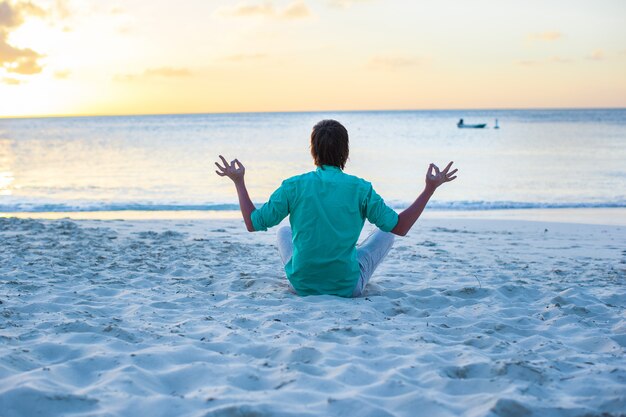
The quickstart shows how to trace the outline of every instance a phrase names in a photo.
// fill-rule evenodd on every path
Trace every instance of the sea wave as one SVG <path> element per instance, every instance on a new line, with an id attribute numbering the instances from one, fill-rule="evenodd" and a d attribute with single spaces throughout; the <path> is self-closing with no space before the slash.
<path id="1" fill-rule="evenodd" d="M 528 202 L 506 201 L 436 201 L 428 204 L 428 209 L 443 210 L 458 210 L 462 211 L 483 210 L 498 210 L 521 209 L 552 209 L 575 208 L 626 208 L 626 201 L 620 200 L 621 201 L 595 202 Z M 406 204 L 394 205 L 393 208 L 403 208 L 409 206 Z"/>
<path id="2" fill-rule="evenodd" d="M 239 209 L 239 205 L 235 203 L 202 203 L 198 204 L 182 203 L 127 202 L 95 202 L 91 201 L 69 202 L 50 202 L 16 201 L 4 203 L 0 200 L 0 212 L 9 213 L 34 212 L 82 212 L 121 211 L 230 211 Z M 476 211 L 526 209 L 552 209 L 575 208 L 626 208 L 626 200 L 617 201 L 589 202 L 528 202 L 506 201 L 431 201 L 428 206 L 428 210 Z M 409 203 L 398 201 L 390 201 L 389 203 L 392 208 L 399 210 L 408 207 Z M 260 207 L 262 203 L 257 203 L 256 207 Z"/>

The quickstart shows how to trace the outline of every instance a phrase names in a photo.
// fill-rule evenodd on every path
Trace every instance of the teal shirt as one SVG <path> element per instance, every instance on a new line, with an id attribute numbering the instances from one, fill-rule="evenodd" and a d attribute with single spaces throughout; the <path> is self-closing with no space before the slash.
<path id="1" fill-rule="evenodd" d="M 255 231 L 261 231 L 278 224 L 288 215 L 293 235 L 293 256 L 285 266 L 286 275 L 299 295 L 329 294 L 347 297 L 351 296 L 360 275 L 360 270 L 357 258 L 356 244 L 366 218 L 382 230 L 388 232 L 394 228 L 398 221 L 398 214 L 388 206 L 374 190 L 371 183 L 357 177 L 346 174 L 338 167 L 325 165 L 312 172 L 286 179 L 262 207 L 252 212 L 251 220 Z"/>

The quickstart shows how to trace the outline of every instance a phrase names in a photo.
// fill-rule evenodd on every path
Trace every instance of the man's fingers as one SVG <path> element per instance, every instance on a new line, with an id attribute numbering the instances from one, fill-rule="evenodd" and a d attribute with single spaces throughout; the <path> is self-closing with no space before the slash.
<path id="1" fill-rule="evenodd" d="M 221 176 L 222 177 L 227 175 L 224 173 L 222 173 L 216 170 L 217 171 L 215 171 L 217 175 Z"/>
<path id="2" fill-rule="evenodd" d="M 427 171 L 426 175 L 430 177 L 431 176 L 433 175 L 433 168 L 434 164 L 430 163 L 428 168 Z"/>
<path id="3" fill-rule="evenodd" d="M 225 158 L 221 155 L 219 155 L 219 157 L 222 161 L 224 165 L 224 166 L 226 169 L 229 165 Z"/>
<path id="4" fill-rule="evenodd" d="M 435 175 L 439 175 L 440 173 L 440 171 L 438 167 L 434 164 L 432 164 L 432 166 L 435 172 Z"/>
<path id="5" fill-rule="evenodd" d="M 453 163 L 453 161 L 450 161 L 447 165 L 442 172 L 445 174 L 447 174 L 449 170 Z"/>
<path id="6" fill-rule="evenodd" d="M 458 170 L 459 169 L 454 169 L 454 170 L 446 174 L 448 177 L 454 175 Z"/>
<path id="7" fill-rule="evenodd" d="M 447 178 L 447 180 L 448 182 L 453 180 L 457 178 L 457 176 L 455 176 Z"/>
<path id="8" fill-rule="evenodd" d="M 226 170 L 226 168 L 221 166 L 216 162 L 215 161 L 215 165 L 223 172 L 227 171 Z"/>
<path id="9" fill-rule="evenodd" d="M 238 169 L 244 169 L 244 167 L 238 159 L 235 159 L 234 161 L 237 165 Z"/>

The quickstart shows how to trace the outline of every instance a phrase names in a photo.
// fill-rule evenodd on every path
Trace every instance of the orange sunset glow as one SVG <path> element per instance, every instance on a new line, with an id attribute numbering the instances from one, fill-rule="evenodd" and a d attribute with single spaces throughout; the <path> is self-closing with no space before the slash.
<path id="1" fill-rule="evenodd" d="M 0 117 L 49 115 L 128 114 L 324 110 L 477 108 L 626 107 L 626 4 L 622 1 L 474 1 L 291 0 L 281 1 L 141 1 L 47 0 L 24 1 L 0 1 Z"/>

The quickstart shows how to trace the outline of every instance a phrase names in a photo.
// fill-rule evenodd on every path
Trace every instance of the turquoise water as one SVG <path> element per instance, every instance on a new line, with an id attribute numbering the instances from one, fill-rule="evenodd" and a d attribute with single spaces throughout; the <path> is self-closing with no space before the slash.
<path id="1" fill-rule="evenodd" d="M 231 159 L 237 157 L 247 168 L 247 183 L 253 200 L 261 204 L 284 178 L 313 169 L 308 144 L 311 127 L 322 118 L 334 118 L 344 123 L 350 133 L 351 155 L 345 171 L 368 179 L 385 199 L 398 208 L 413 200 L 421 189 L 426 166 L 432 161 L 442 166 L 452 159 L 460 170 L 458 179 L 440 190 L 430 207 L 437 209 L 482 209 L 553 207 L 626 207 L 626 109 L 609 110 L 418 111 L 228 114 L 16 119 L 0 119 L 0 212 L 38 211 L 185 210 L 224 210 L 236 208 L 236 194 L 230 181 L 215 175 L 213 163 L 220 153 Z M 488 123 L 488 129 L 458 129 L 455 124 L 460 117 L 467 123 Z M 492 129 L 497 117 L 501 129 Z"/>

